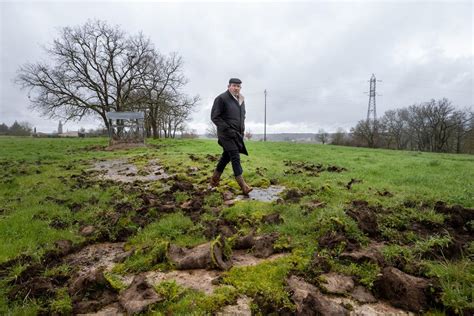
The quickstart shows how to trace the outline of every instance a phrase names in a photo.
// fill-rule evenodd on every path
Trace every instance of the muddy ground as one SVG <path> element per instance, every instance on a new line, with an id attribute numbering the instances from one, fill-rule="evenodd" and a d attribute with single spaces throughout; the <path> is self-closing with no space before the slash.
<path id="1" fill-rule="evenodd" d="M 65 239 L 56 242 L 55 249 L 47 253 L 40 263 L 32 263 L 31 258 L 21 256 L 0 266 L 0 273 L 5 276 L 13 266 L 20 263 L 27 266 L 15 279 L 10 281 L 9 300 L 37 299 L 44 302 L 57 299 L 64 290 L 71 299 L 72 314 L 136 314 L 162 303 L 165 299 L 154 289 L 160 282 L 174 280 L 178 285 L 211 295 L 222 283 L 222 276 L 233 267 L 254 266 L 264 262 L 279 260 L 291 254 L 292 248 L 276 247 L 279 233 L 257 233 L 255 229 L 243 235 L 237 223 L 220 218 L 206 224 L 204 234 L 209 241 L 190 248 L 181 247 L 170 242 L 164 249 L 163 255 L 157 261 L 168 265 L 167 269 L 119 275 L 113 272 L 114 265 L 125 262 L 137 249 L 125 247 L 128 238 L 157 219 L 161 215 L 181 210 L 196 223 L 200 223 L 205 199 L 218 191 L 204 183 L 193 183 L 181 179 L 154 160 L 140 168 L 126 159 L 96 161 L 90 169 L 71 177 L 73 187 L 86 187 L 97 180 L 106 183 L 121 182 L 128 193 L 137 195 L 141 201 L 140 206 L 125 202 L 115 202 L 113 212 L 98 214 L 100 218 L 95 224 L 80 223 L 79 233 L 85 237 L 85 242 L 75 245 Z M 355 200 L 348 204 L 345 211 L 370 241 L 365 244 L 352 237 L 343 226 L 330 231 L 318 240 L 319 246 L 305 270 L 290 272 L 285 281 L 285 286 L 295 309 L 260 302 L 258 297 L 249 297 L 242 294 L 231 304 L 221 307 L 217 315 L 251 315 L 251 305 L 257 305 L 262 313 L 313 315 L 403 315 L 423 312 L 435 308 L 442 308 L 439 296 L 440 289 L 436 279 L 429 279 L 401 257 L 391 262 L 385 260 L 381 250 L 390 240 L 383 233 L 383 214 L 393 214 L 393 210 L 371 205 L 367 202 Z M 430 249 L 419 255 L 423 258 L 459 259 L 466 251 L 466 246 L 473 241 L 472 226 L 466 224 L 474 220 L 474 210 L 438 202 L 434 207 L 435 211 L 446 216 L 447 220 L 443 225 L 427 222 L 414 221 L 397 228 L 400 232 L 400 243 L 408 242 L 402 237 L 412 232 L 424 237 L 445 235 L 451 238 L 448 244 Z M 230 187 L 221 191 L 223 204 L 216 208 L 217 213 L 238 202 L 254 200 L 270 203 L 297 203 L 308 193 L 298 189 L 272 185 L 266 188 L 255 188 L 249 197 L 243 197 Z M 327 253 L 342 261 L 360 264 L 370 263 L 378 267 L 380 272 L 371 290 L 364 286 L 359 277 L 346 275 L 332 271 Z M 344 167 L 286 161 L 287 173 L 317 176 L 322 172 L 345 172 Z M 276 213 L 263 216 L 261 223 L 278 225 L 284 220 Z M 147 189 L 149 181 L 162 181 L 166 189 L 159 194 Z M 305 204 L 302 210 L 309 211 L 324 207 L 324 203 L 315 200 Z M 191 161 L 215 161 L 216 157 L 191 155 Z M 186 193 L 190 199 L 176 203 L 175 192 Z M 80 212 L 82 205 L 69 204 L 71 212 Z M 42 311 L 45 315 L 54 313 L 46 303 Z M 362 180 L 352 179 L 347 185 L 348 189 Z M 49 197 L 57 204 L 66 204 L 70 202 Z M 126 219 L 134 224 L 129 226 L 120 225 Z M 390 192 L 381 190 L 380 195 L 391 196 Z M 61 228 L 61 218 L 52 224 Z M 196 168 L 188 171 L 191 175 L 200 171 Z M 408 203 L 407 207 L 421 207 Z M 47 275 L 44 271 L 57 271 Z M 60 267 L 68 267 L 65 272 Z"/>

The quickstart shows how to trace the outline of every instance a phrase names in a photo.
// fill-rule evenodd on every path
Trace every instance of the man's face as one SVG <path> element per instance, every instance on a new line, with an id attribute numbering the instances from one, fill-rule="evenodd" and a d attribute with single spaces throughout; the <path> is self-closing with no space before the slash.
<path id="1" fill-rule="evenodd" d="M 241 88 L 241 84 L 232 83 L 228 85 L 228 88 L 232 95 L 239 95 L 240 93 Z"/>

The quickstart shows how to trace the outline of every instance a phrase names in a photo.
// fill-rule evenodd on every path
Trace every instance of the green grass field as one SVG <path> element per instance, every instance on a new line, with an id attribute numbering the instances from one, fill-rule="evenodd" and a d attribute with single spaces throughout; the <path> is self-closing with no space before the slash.
<path id="1" fill-rule="evenodd" d="M 187 313 L 191 310 L 199 314 L 212 313 L 235 300 L 242 293 L 279 308 L 293 308 L 283 283 L 286 276 L 296 271 L 309 279 L 316 274 L 311 263 L 315 251 L 326 258 L 332 270 L 353 276 L 359 283 L 371 290 L 381 268 L 377 264 L 349 263 L 338 258 L 344 246 L 325 250 L 317 241 L 334 230 L 363 245 L 368 245 L 371 239 L 346 212 L 354 201 L 366 201 L 376 212 L 378 225 L 377 238 L 385 242 L 382 252 L 386 262 L 410 274 L 435 279 L 439 285 L 439 304 L 431 308 L 434 313 L 474 311 L 473 221 L 463 223 L 464 250 L 448 258 L 438 251 L 453 243 L 456 236 L 452 234 L 424 233 L 411 227 L 417 223 L 429 223 L 435 228 L 449 223 L 449 215 L 436 211 L 437 201 L 474 209 L 474 156 L 385 150 L 323 145 L 269 142 L 248 142 L 249 157 L 241 156 L 245 179 L 254 187 L 267 187 L 271 182 L 299 192 L 301 196 L 296 201 L 273 202 L 243 201 L 229 207 L 223 205 L 222 192 L 228 190 L 238 192 L 229 164 L 217 191 L 205 195 L 198 218 L 179 208 L 181 202 L 193 199 L 192 193 L 182 190 L 172 194 L 177 207 L 172 213 L 162 214 L 157 208 L 147 207 L 146 224 L 142 226 L 136 219 L 144 208 L 143 193 L 164 197 L 168 187 L 159 181 L 146 185 L 94 180 L 87 171 L 99 159 L 128 158 L 140 169 L 153 159 L 158 159 L 170 174 L 177 174 L 176 179 L 193 183 L 198 190 L 204 189 L 216 163 L 206 160 L 206 155 L 219 155 L 222 151 L 214 140 L 149 140 L 149 147 L 124 150 L 104 151 L 108 139 L 43 139 L 0 137 L 0 314 L 71 313 L 71 299 L 65 291 L 64 281 L 50 296 L 26 297 L 11 295 L 12 289 L 20 285 L 33 265 L 42 266 L 38 273 L 44 276 L 58 273 L 59 267 L 42 265 L 44 255 L 55 248 L 54 241 L 67 239 L 78 245 L 103 241 L 116 241 L 125 238 L 128 247 L 136 252 L 113 269 L 117 275 L 170 268 L 166 261 L 156 262 L 155 258 L 166 242 L 191 247 L 210 240 L 204 233 L 206 223 L 221 219 L 234 223 L 239 232 L 246 233 L 253 228 L 260 234 L 275 232 L 279 234 L 278 246 L 290 252 L 290 256 L 252 267 L 233 268 L 224 275 L 222 286 L 211 296 L 181 288 L 173 283 L 165 283 L 155 289 L 167 298 L 166 303 L 155 304 L 148 312 L 152 314 Z M 340 172 L 310 172 L 317 164 L 346 168 Z M 278 213 L 284 221 L 273 225 L 262 222 L 262 216 Z M 93 225 L 97 232 L 91 236 L 78 233 L 86 225 Z M 316 201 L 323 206 L 308 211 L 308 203 Z M 254 313 L 263 312 L 261 304 L 253 304 Z M 117 213 L 119 219 L 110 225 L 110 215 Z M 347 185 L 352 179 L 358 180 L 348 190 Z"/>

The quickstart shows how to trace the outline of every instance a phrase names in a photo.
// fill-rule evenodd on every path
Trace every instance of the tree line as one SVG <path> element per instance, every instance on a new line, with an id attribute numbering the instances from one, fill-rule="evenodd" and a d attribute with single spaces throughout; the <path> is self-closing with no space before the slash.
<path id="1" fill-rule="evenodd" d="M 443 98 L 438 100 L 432 100 L 402 108 L 386 111 L 380 119 L 374 120 L 360 120 L 355 127 L 351 128 L 350 134 L 346 135 L 339 130 L 333 137 L 332 143 L 343 145 L 396 149 L 401 150 L 410 150 L 434 152 L 465 153 L 474 153 L 474 112 L 470 109 L 456 109 L 450 100 Z"/>
<path id="2" fill-rule="evenodd" d="M 19 122 L 15 121 L 11 126 L 6 125 L 5 123 L 1 123 L 0 126 L 0 135 L 19 136 L 30 136 L 32 132 L 32 126 L 30 123 L 26 122 Z"/>
<path id="3" fill-rule="evenodd" d="M 27 63 L 19 68 L 16 80 L 21 87 L 28 90 L 32 108 L 39 110 L 41 114 L 50 118 L 59 118 L 69 120 L 79 120 L 86 116 L 94 116 L 101 119 L 105 127 L 109 128 L 109 122 L 106 117 L 106 112 L 144 111 L 147 136 L 157 137 L 174 137 L 177 131 L 183 131 L 193 109 L 200 100 L 198 95 L 190 97 L 182 91 L 188 81 L 183 72 L 183 58 L 176 53 L 164 55 L 157 50 L 149 39 L 142 34 L 128 35 L 117 26 L 111 26 L 103 21 L 95 20 L 76 27 L 64 27 L 59 32 L 59 36 L 46 51 L 50 62 Z"/>

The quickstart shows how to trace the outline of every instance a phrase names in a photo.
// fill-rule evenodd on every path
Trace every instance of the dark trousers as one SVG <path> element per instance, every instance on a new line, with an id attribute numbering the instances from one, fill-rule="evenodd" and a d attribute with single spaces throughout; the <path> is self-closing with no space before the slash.
<path id="1" fill-rule="evenodd" d="M 243 172 L 240 161 L 240 155 L 238 150 L 225 151 L 225 149 L 216 167 L 217 171 L 222 173 L 229 162 L 231 161 L 234 174 L 235 177 L 240 176 Z"/>

